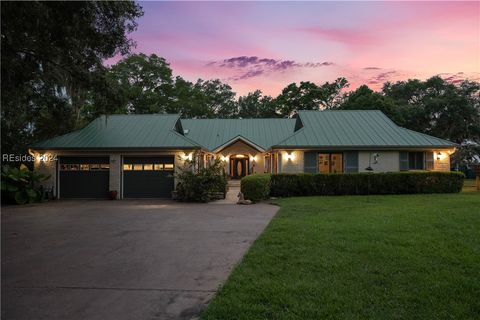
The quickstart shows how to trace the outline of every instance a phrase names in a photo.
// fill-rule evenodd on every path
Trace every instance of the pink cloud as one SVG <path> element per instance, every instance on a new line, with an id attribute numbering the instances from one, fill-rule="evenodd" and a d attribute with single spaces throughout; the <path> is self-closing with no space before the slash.
<path id="1" fill-rule="evenodd" d="M 317 38 L 322 39 L 328 40 L 350 45 L 368 45 L 377 44 L 381 40 L 368 32 L 359 32 L 358 30 L 340 29 L 335 29 L 319 27 L 310 27 L 306 28 L 299 29 L 299 31 L 305 32 Z"/>

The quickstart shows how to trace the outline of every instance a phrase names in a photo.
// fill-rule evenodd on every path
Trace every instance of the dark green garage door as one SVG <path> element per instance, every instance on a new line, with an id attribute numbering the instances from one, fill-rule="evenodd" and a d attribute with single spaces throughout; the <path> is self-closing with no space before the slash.
<path id="1" fill-rule="evenodd" d="M 173 177 L 174 167 L 174 156 L 163 156 L 161 157 L 124 157 L 123 172 L 124 198 L 171 198 L 171 193 L 174 187 L 174 181 Z"/>
<path id="2" fill-rule="evenodd" d="M 59 184 L 60 198 L 108 198 L 109 184 L 109 157 L 60 157 L 59 161 Z"/>

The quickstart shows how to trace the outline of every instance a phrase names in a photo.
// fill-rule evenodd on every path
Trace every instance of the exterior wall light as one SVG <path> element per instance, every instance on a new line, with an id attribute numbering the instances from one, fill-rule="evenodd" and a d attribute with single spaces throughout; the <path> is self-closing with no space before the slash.
<path id="1" fill-rule="evenodd" d="M 250 161 L 253 161 L 251 162 L 256 161 L 256 156 L 251 156 L 250 159 Z"/>
<path id="2" fill-rule="evenodd" d="M 442 160 L 444 158 L 444 154 L 440 152 L 437 152 L 436 159 L 438 160 Z"/>
<path id="3" fill-rule="evenodd" d="M 181 156 L 182 160 L 187 161 L 185 160 L 190 160 L 191 162 L 192 158 L 192 153 L 185 153 L 185 154 Z"/>
<path id="4" fill-rule="evenodd" d="M 222 159 L 220 160 L 224 162 L 228 161 L 228 156 L 223 156 L 219 159 Z"/>
<path id="5" fill-rule="evenodd" d="M 291 153 L 287 153 L 285 157 L 286 160 L 291 160 L 292 162 L 295 158 L 295 156 L 294 152 L 289 152 Z"/>

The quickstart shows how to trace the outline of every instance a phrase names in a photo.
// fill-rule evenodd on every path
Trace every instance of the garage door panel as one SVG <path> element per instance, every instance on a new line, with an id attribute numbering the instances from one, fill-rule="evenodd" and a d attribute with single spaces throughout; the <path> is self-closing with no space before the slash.
<path id="1" fill-rule="evenodd" d="M 60 198 L 108 198 L 109 194 L 109 157 L 60 157 L 59 184 Z"/>
<path id="2" fill-rule="evenodd" d="M 61 172 L 60 177 L 60 198 L 108 198 L 109 175 L 108 171 L 91 172 L 73 171 L 66 172 Z"/>
<path id="3" fill-rule="evenodd" d="M 171 193 L 174 188 L 174 179 L 173 175 L 174 171 L 174 156 L 164 156 L 160 157 L 124 157 L 123 178 L 124 198 L 171 198 Z"/>
<path id="4" fill-rule="evenodd" d="M 171 192 L 174 186 L 174 179 L 166 173 L 151 171 L 145 171 L 141 172 L 135 171 L 124 172 L 124 183 L 125 197 L 136 198 L 167 198 L 171 197 Z"/>

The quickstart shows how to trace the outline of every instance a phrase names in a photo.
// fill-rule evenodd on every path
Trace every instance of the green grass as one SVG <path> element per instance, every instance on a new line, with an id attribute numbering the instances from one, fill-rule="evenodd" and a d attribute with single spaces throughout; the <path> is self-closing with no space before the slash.
<path id="1" fill-rule="evenodd" d="M 202 319 L 432 319 L 478 319 L 480 315 L 480 193 L 473 192 L 457 194 L 324 197 L 293 198 L 277 200 L 282 209 L 255 243 L 202 315 Z"/>

